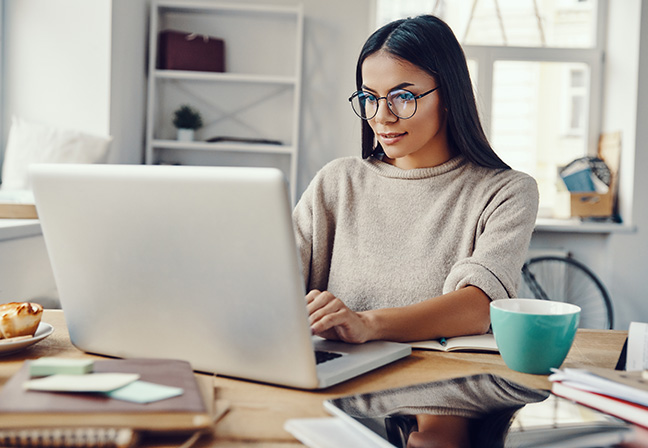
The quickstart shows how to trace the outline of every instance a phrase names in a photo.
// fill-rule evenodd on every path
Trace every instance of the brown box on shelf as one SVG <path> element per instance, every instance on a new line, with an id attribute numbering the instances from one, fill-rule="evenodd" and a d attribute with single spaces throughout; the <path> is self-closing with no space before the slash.
<path id="1" fill-rule="evenodd" d="M 614 213 L 616 202 L 616 192 L 618 180 L 618 173 L 620 160 L 621 142 L 621 137 L 620 132 L 602 134 L 599 141 L 598 157 L 604 161 L 610 170 L 611 178 L 609 189 L 607 193 L 583 192 L 575 193 L 571 193 L 571 216 L 576 217 L 611 217 Z"/>
<path id="2" fill-rule="evenodd" d="M 12 203 L 0 203 L 0 219 L 37 219 L 38 217 L 35 205 L 34 204 Z"/>
<path id="3" fill-rule="evenodd" d="M 574 217 L 608 217 L 613 215 L 613 202 L 612 193 L 610 192 L 602 194 L 591 192 L 581 192 L 577 193 L 571 193 L 571 215 Z"/>
<path id="4" fill-rule="evenodd" d="M 225 72 L 224 44 L 224 40 L 204 35 L 172 30 L 166 30 L 159 33 L 158 46 L 159 50 L 158 55 L 158 68 L 172 70 L 182 70 L 216 72 Z"/>

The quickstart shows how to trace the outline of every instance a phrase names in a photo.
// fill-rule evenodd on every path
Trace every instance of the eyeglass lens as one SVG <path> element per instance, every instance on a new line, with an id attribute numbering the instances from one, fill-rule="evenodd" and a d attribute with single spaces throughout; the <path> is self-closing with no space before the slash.
<path id="1" fill-rule="evenodd" d="M 398 117 L 404 119 L 410 118 L 416 111 L 417 107 L 416 98 L 414 94 L 406 90 L 399 89 L 389 92 L 385 98 L 388 106 L 392 113 Z M 350 100 L 354 111 L 360 117 L 368 120 L 373 118 L 377 113 L 379 105 L 379 100 L 384 98 L 379 98 L 372 94 L 367 92 L 359 91 L 354 94 Z"/>

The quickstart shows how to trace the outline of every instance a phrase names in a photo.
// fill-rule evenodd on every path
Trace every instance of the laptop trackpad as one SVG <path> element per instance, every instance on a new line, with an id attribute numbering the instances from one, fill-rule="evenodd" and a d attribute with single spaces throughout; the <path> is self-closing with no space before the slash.
<path id="1" fill-rule="evenodd" d="M 411 348 L 408 344 L 404 344 L 382 341 L 373 341 L 361 344 L 353 344 L 336 341 L 330 341 L 314 336 L 313 339 L 314 350 L 336 353 L 343 355 L 317 365 L 318 376 L 325 375 L 337 375 L 343 372 L 349 373 L 352 372 L 356 375 L 371 370 L 405 356 L 411 353 Z"/>

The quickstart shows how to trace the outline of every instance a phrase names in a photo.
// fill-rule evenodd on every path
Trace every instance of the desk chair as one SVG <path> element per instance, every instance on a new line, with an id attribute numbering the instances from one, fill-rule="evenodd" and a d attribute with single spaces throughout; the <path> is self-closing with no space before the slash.
<path id="1" fill-rule="evenodd" d="M 523 266 L 521 287 L 518 296 L 523 297 L 558 301 L 575 304 L 581 307 L 580 328 L 605 329 L 612 329 L 613 323 L 613 308 L 608 292 L 599 278 L 586 266 L 569 256 L 539 256 L 527 260 Z"/>

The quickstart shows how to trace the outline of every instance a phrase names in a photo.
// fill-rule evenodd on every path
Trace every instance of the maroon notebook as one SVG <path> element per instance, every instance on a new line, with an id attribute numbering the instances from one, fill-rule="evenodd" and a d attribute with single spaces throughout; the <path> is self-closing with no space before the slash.
<path id="1" fill-rule="evenodd" d="M 94 372 L 110 372 L 139 373 L 141 380 L 169 386 L 182 388 L 185 392 L 181 396 L 144 404 L 113 399 L 101 394 L 46 392 L 25 390 L 22 384 L 29 379 L 29 361 L 7 382 L 0 392 L 0 428 L 30 428 L 96 426 L 103 427 L 121 427 L 141 430 L 162 431 L 187 431 L 210 427 L 211 420 L 190 364 L 186 361 L 162 359 L 111 359 L 94 361 Z"/>

